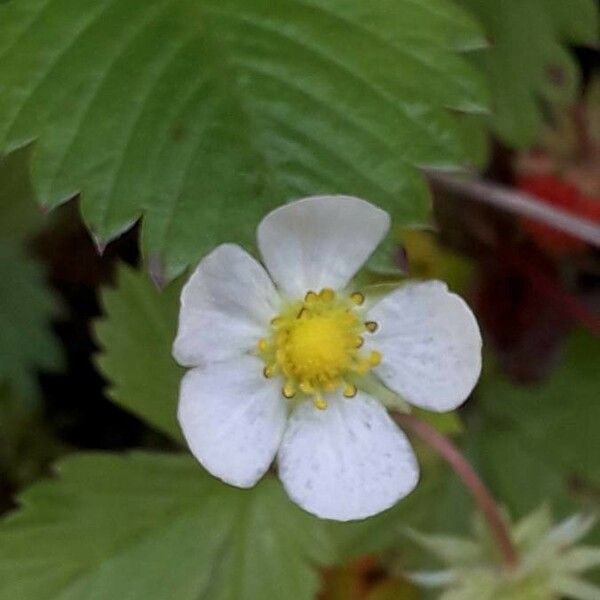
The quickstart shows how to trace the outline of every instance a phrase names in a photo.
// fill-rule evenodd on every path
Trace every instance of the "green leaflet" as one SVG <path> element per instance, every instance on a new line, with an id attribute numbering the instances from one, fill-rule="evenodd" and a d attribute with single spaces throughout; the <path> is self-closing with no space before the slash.
<path id="1" fill-rule="evenodd" d="M 151 267 L 163 280 L 173 277 L 219 241 L 252 242 L 254 227 L 265 212 L 284 200 L 322 192 L 360 195 L 388 209 L 403 223 L 423 223 L 427 217 L 428 193 L 415 165 L 453 167 L 474 160 L 483 129 L 459 113 L 484 113 L 488 97 L 480 75 L 458 52 L 483 46 L 482 35 L 473 20 L 447 0 L 383 0 L 377 3 L 354 0 L 22 0 L 0 6 L 0 148 L 12 148 L 36 138 L 33 167 L 35 186 L 43 206 L 54 207 L 81 191 L 83 217 L 100 244 L 116 237 L 143 214 L 143 250 Z"/>
<path id="2" fill-rule="evenodd" d="M 546 382 L 536 386 L 516 386 L 501 378 L 484 380 L 481 391 L 486 412 L 500 420 L 516 439 L 514 453 L 519 445 L 564 477 L 575 475 L 594 485 L 600 483 L 600 466 L 597 461 L 600 454 L 600 438 L 597 433 L 597 424 L 600 420 L 600 381 L 598 377 L 598 363 L 600 356 L 600 342 L 589 334 L 581 332 L 571 337 L 561 365 Z M 556 483 L 548 480 L 549 490 L 556 487 Z"/>
<path id="3" fill-rule="evenodd" d="M 53 370 L 60 368 L 62 361 L 61 351 L 49 328 L 50 320 L 56 313 L 56 306 L 53 298 L 44 284 L 41 268 L 33 261 L 24 255 L 18 244 L 0 240 L 0 318 L 0 381 L 5 381 L 13 385 L 20 396 L 29 401 L 37 395 L 37 387 L 33 376 L 36 369 Z"/>
<path id="4" fill-rule="evenodd" d="M 95 333 L 102 351 L 97 357 L 97 364 L 109 381 L 108 395 L 115 402 L 175 439 L 181 439 L 181 434 L 176 418 L 179 383 L 183 372 L 171 356 L 171 348 L 176 330 L 181 282 L 174 282 L 160 292 L 146 275 L 122 264 L 117 272 L 116 289 L 106 289 L 102 295 L 104 317 L 95 323 Z"/>
<path id="5" fill-rule="evenodd" d="M 0 329 L 0 381 L 13 387 L 15 394 L 30 403 L 37 395 L 37 385 L 33 377 L 37 369 L 52 370 L 60 368 L 62 361 L 62 352 L 50 330 L 50 320 L 57 315 L 57 307 L 55 299 L 45 285 L 43 272 L 40 266 L 28 256 L 24 248 L 25 240 L 41 225 L 41 215 L 35 204 L 29 177 L 29 148 L 25 148 L 0 157 Z"/>
<path id="6" fill-rule="evenodd" d="M 0 600 L 7 600 L 147 600 L 173 598 L 180 600 L 263 600 L 269 598 L 289 598 L 307 600 L 315 596 L 319 584 L 318 575 L 311 566 L 332 560 L 332 551 L 321 523 L 291 504 L 275 479 L 267 478 L 250 491 L 231 488 L 204 473 L 193 459 L 181 456 L 139 453 L 123 456 L 96 453 L 74 455 L 59 465 L 59 479 L 40 482 L 29 488 L 22 496 L 24 508 L 6 518 L 0 527 Z"/>
<path id="7" fill-rule="evenodd" d="M 484 24 L 491 46 L 474 57 L 489 79 L 492 96 L 492 125 L 501 139 L 510 146 L 524 147 L 534 142 L 544 120 L 544 103 L 563 105 L 575 98 L 579 82 L 578 66 L 566 46 L 570 44 L 596 44 L 598 40 L 598 5 L 592 0 L 459 0 L 459 4 L 470 10 Z"/>
<path id="8" fill-rule="evenodd" d="M 31 147 L 26 146 L 4 156 L 0 154 L 0 238 L 4 240 L 8 239 L 21 241 L 34 233 L 40 226 L 43 220 L 41 212 L 36 204 L 36 199 L 30 176 L 30 161 Z"/>

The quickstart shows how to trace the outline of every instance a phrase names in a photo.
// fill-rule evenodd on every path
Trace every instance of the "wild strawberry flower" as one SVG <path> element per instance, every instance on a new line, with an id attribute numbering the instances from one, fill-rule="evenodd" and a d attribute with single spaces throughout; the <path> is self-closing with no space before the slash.
<path id="1" fill-rule="evenodd" d="M 178 332 L 173 347 L 175 359 L 190 369 L 181 382 L 178 417 L 191 452 L 210 473 L 236 487 L 250 487 L 257 483 L 277 456 L 278 474 L 290 498 L 310 513 L 336 520 L 361 519 L 386 509 L 411 492 L 419 479 L 418 465 L 408 439 L 392 420 L 381 402 L 365 390 L 374 377 L 411 404 L 437 412 L 455 409 L 468 397 L 479 376 L 481 365 L 481 337 L 475 318 L 464 301 L 437 281 L 405 284 L 381 299 L 370 299 L 352 285 L 352 279 L 385 236 L 390 226 L 389 214 L 365 201 L 354 197 L 326 196 L 301 199 L 276 209 L 264 218 L 257 229 L 258 246 L 266 269 L 238 245 L 221 244 L 201 261 L 182 291 Z"/>

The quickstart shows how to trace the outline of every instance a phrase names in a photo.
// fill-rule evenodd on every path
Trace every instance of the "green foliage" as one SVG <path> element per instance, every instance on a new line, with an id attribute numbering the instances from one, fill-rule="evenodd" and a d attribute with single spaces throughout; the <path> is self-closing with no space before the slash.
<path id="1" fill-rule="evenodd" d="M 403 223 L 421 223 L 427 218 L 428 191 L 414 165 L 452 167 L 473 160 L 473 148 L 481 148 L 482 128 L 460 112 L 479 113 L 487 109 L 487 93 L 480 74 L 458 52 L 483 46 L 482 34 L 473 20 L 448 0 L 384 0 L 376 3 L 359 0 L 121 0 L 21 0 L 0 6 L 0 148 L 12 148 L 36 138 L 33 169 L 35 185 L 43 205 L 52 208 L 80 192 L 83 217 L 99 242 L 111 240 L 144 215 L 143 248 L 151 268 L 162 278 L 171 278 L 221 240 L 252 242 L 254 226 L 266 210 L 287 199 L 320 192 L 347 193 L 363 196 L 390 210 Z"/>
<path id="2" fill-rule="evenodd" d="M 30 402 L 37 395 L 37 386 L 33 378 L 36 369 L 51 370 L 59 368 L 62 363 L 61 351 L 49 328 L 51 319 L 57 315 L 56 301 L 44 283 L 44 277 L 41 267 L 26 255 L 24 244 L 41 223 L 41 214 L 35 203 L 35 199 L 29 176 L 29 147 L 0 157 L 0 282 L 0 381 L 10 385 L 15 393 Z"/>
<path id="3" fill-rule="evenodd" d="M 509 509 L 511 516 L 522 517 L 545 501 L 558 514 L 562 515 L 576 508 L 575 498 L 569 493 L 568 478 L 564 472 L 556 469 L 554 465 L 544 460 L 544 456 L 531 449 L 526 441 L 514 435 L 510 427 L 506 428 L 492 422 L 489 427 L 482 431 L 477 437 L 477 455 L 480 475 L 503 505 Z M 540 411 L 540 419 L 544 418 Z"/>
<path id="4" fill-rule="evenodd" d="M 33 481 L 45 473 L 48 465 L 63 449 L 51 433 L 49 428 L 44 422 L 39 410 L 32 410 L 30 403 L 15 392 L 14 387 L 7 384 L 0 384 L 0 476 L 1 488 L 16 489 Z M 9 500 L 0 493 L 0 512 L 6 508 L 3 504 Z"/>
<path id="5" fill-rule="evenodd" d="M 544 384 L 528 387 L 518 387 L 501 378 L 488 379 L 482 387 L 482 394 L 487 412 L 501 421 L 514 439 L 550 467 L 564 476 L 577 476 L 595 485 L 600 481 L 600 465 L 597 460 L 600 455 L 600 438 L 597 431 L 597 424 L 600 420 L 600 380 L 598 376 L 598 361 L 600 357 L 600 341 L 585 333 L 578 333 L 571 338 L 560 366 Z"/>
<path id="6" fill-rule="evenodd" d="M 183 372 L 171 356 L 171 347 L 176 331 L 181 284 L 177 280 L 160 292 L 143 272 L 137 272 L 124 265 L 118 269 L 116 289 L 106 289 L 102 295 L 105 316 L 95 324 L 95 330 L 102 352 L 97 358 L 97 364 L 110 382 L 108 396 L 118 404 L 174 438 L 181 439 L 181 433 L 176 418 L 179 383 Z"/>
<path id="7" fill-rule="evenodd" d="M 579 81 L 579 72 L 577 64 L 565 45 L 570 43 L 579 44 L 596 44 L 598 40 L 598 13 L 596 1 L 590 0 L 459 0 L 462 5 L 472 11 L 485 27 L 491 46 L 475 58 L 489 78 L 493 102 L 493 127 L 504 142 L 512 146 L 526 146 L 534 142 L 544 119 L 543 103 L 562 105 L 574 99 Z"/>
<path id="8" fill-rule="evenodd" d="M 133 600 L 197 600 L 201 598 L 216 600 L 287 598 L 298 600 L 313 598 L 318 588 L 318 576 L 310 566 L 331 560 L 332 552 L 321 523 L 290 503 L 276 480 L 268 478 L 251 490 L 240 490 L 224 485 L 201 471 L 195 462 L 188 457 L 138 453 L 120 457 L 101 454 L 84 454 L 69 458 L 60 465 L 58 480 L 40 482 L 29 488 L 22 497 L 23 509 L 7 518 L 0 527 L 0 600 L 113 600 L 118 597 Z"/>
<path id="9" fill-rule="evenodd" d="M 29 174 L 31 147 L 25 146 L 4 156 L 0 155 L 0 238 L 5 239 L 21 240 L 31 235 L 42 223 L 42 214 L 36 204 L 36 199 Z"/>
<path id="10" fill-rule="evenodd" d="M 45 286 L 42 270 L 37 263 L 25 256 L 18 244 L 0 240 L 0 315 L 0 381 L 9 382 L 22 397 L 29 400 L 36 396 L 37 388 L 33 375 L 37 369 L 49 371 L 59 369 L 62 363 L 62 355 L 56 340 L 49 329 L 49 322 L 56 314 L 56 305 L 53 298 Z"/>

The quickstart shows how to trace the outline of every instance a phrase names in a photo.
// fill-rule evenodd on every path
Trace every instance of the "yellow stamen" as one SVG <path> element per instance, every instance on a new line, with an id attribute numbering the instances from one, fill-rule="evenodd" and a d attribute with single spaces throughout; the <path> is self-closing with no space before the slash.
<path id="1" fill-rule="evenodd" d="M 372 321 L 364 323 L 355 308 L 364 302 L 364 296 L 358 291 L 349 297 L 337 294 L 331 288 L 325 288 L 317 292 L 309 290 L 302 301 L 290 302 L 272 322 L 272 336 L 258 340 L 258 352 L 267 365 L 264 370 L 265 377 L 272 377 L 277 374 L 283 378 L 282 394 L 287 398 L 293 398 L 298 392 L 311 397 L 316 408 L 325 409 L 328 404 L 323 394 L 334 393 L 338 388 L 349 399 L 357 394 L 356 386 L 348 382 L 347 376 L 353 374 L 363 375 L 381 362 L 381 353 L 374 351 L 368 353 L 361 350 L 364 345 L 363 333 L 376 331 L 377 324 Z"/>
<path id="2" fill-rule="evenodd" d="M 276 366 L 272 364 L 270 364 L 265 366 L 263 370 L 263 374 L 265 378 L 272 378 L 275 374 L 276 370 Z"/>
<path id="3" fill-rule="evenodd" d="M 325 399 L 318 393 L 319 394 L 316 394 L 313 400 L 314 405 L 317 409 L 321 410 L 325 410 L 327 407 L 327 403 Z"/>
<path id="4" fill-rule="evenodd" d="M 319 296 L 320 299 L 325 302 L 331 302 L 335 297 L 335 291 L 329 288 L 325 288 L 320 291 Z"/>
<path id="5" fill-rule="evenodd" d="M 282 393 L 286 398 L 290 399 L 294 397 L 296 393 L 296 388 L 293 382 L 288 381 L 284 386 L 282 389 Z"/>
<path id="6" fill-rule="evenodd" d="M 378 324 L 374 321 L 369 321 L 365 323 L 366 330 L 373 334 L 378 328 Z"/>
<path id="7" fill-rule="evenodd" d="M 369 360 L 370 365 L 374 367 L 375 366 L 379 365 L 381 362 L 382 356 L 380 352 L 374 351 L 370 353 Z"/>
<path id="8" fill-rule="evenodd" d="M 351 384 L 346 384 L 344 388 L 344 392 L 343 393 L 345 397 L 350 398 L 355 397 L 357 393 L 357 389 L 355 385 Z"/>

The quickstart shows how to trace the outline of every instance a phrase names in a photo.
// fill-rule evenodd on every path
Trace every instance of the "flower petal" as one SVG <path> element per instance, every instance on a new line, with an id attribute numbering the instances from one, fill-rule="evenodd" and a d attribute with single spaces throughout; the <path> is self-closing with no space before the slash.
<path id="1" fill-rule="evenodd" d="M 218 247 L 203 259 L 187 282 L 182 291 L 178 333 L 173 346 L 173 356 L 183 366 L 198 366 L 240 355 L 255 346 L 259 338 L 267 333 L 270 319 L 277 313 L 279 299 L 272 282 L 263 267 L 246 252 L 236 245 L 226 244 Z"/>
<path id="2" fill-rule="evenodd" d="M 316 196 L 295 201 L 279 208 L 267 215 L 259 225 L 257 234 L 259 247 L 266 267 L 280 290 L 294 298 L 301 297 L 309 290 L 319 290 L 327 287 L 335 289 L 343 288 L 373 252 L 389 229 L 390 219 L 386 212 L 361 199 L 345 196 Z"/>
<path id="3" fill-rule="evenodd" d="M 188 445 L 196 458 L 209 472 L 227 483 L 240 487 L 251 487 L 262 477 L 269 467 L 275 455 L 284 431 L 287 415 L 287 405 L 281 395 L 280 384 L 277 380 L 267 380 L 262 374 L 262 363 L 257 357 L 244 356 L 235 359 L 191 370 L 183 377 L 180 392 L 178 418 Z"/>
<path id="4" fill-rule="evenodd" d="M 429 410 L 442 412 L 454 409 L 466 400 L 478 380 L 481 369 L 481 336 L 475 317 L 463 299 L 447 290 L 447 285 L 438 281 L 407 284 L 386 297 L 369 311 L 368 319 L 378 323 L 378 329 L 369 339 L 368 346 L 382 353 L 382 361 L 376 372 L 381 379 L 408 402 Z"/>
<path id="5" fill-rule="evenodd" d="M 411 446 L 403 432 L 394 424 L 381 404 L 363 393 L 351 399 L 336 397 L 328 398 L 328 407 L 324 410 L 317 410 L 312 403 L 307 401 L 299 405 L 291 416 L 278 455 L 279 475 L 288 494 L 302 508 L 320 517 L 343 521 L 364 518 L 385 510 L 413 490 L 418 480 L 419 469 Z"/>

